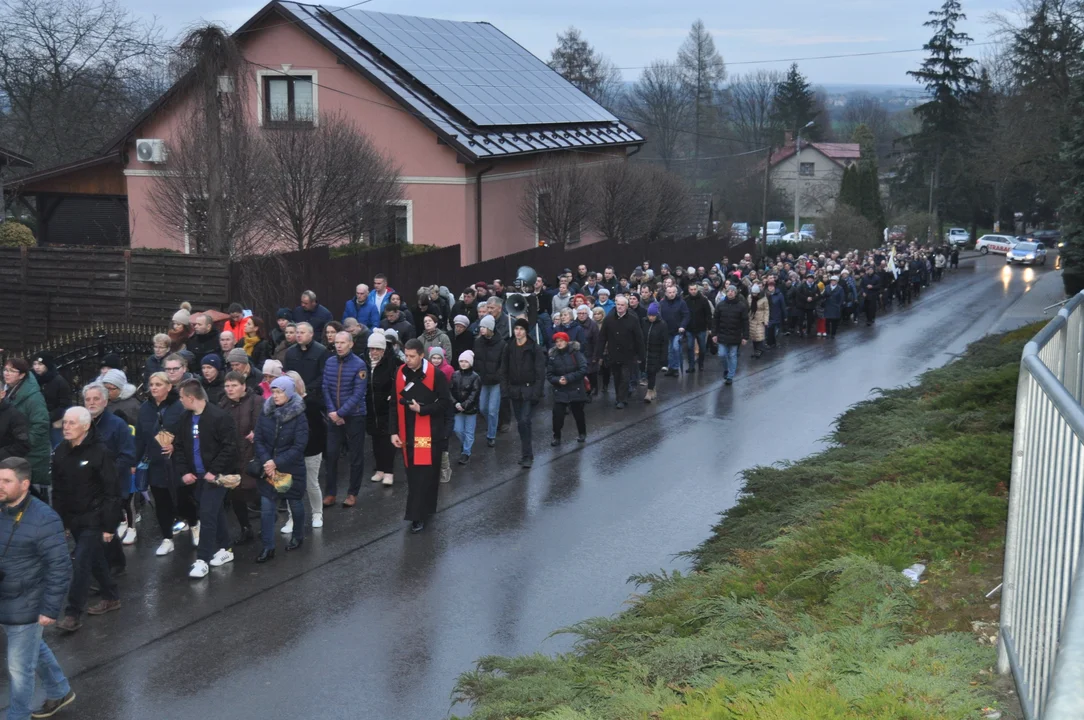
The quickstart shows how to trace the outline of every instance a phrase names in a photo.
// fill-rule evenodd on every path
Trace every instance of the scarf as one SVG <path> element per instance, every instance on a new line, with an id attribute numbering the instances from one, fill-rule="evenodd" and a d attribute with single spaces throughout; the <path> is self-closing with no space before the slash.
<path id="1" fill-rule="evenodd" d="M 250 357 L 252 356 L 255 346 L 260 342 L 260 338 L 256 335 L 245 334 L 243 342 L 243 348 L 246 354 Z"/>
<path id="2" fill-rule="evenodd" d="M 410 455 L 408 439 L 406 433 L 406 415 L 408 408 L 399 401 L 406 385 L 406 378 L 405 373 L 409 368 L 405 364 L 397 370 L 395 379 L 396 399 L 400 437 L 403 441 L 403 450 L 405 463 L 408 467 L 416 465 L 433 465 L 431 420 L 430 416 L 417 413 L 415 417 L 413 447 L 413 459 Z M 422 384 L 432 392 L 435 388 L 435 368 L 430 362 L 423 360 L 422 370 L 423 374 Z"/>

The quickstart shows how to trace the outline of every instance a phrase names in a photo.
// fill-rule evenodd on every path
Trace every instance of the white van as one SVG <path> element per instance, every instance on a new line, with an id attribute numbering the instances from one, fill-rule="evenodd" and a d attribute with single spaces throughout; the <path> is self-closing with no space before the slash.
<path id="1" fill-rule="evenodd" d="M 788 231 L 786 224 L 782 221 L 768 221 L 766 228 L 766 243 L 776 243 L 781 241 L 783 235 L 785 235 Z"/>

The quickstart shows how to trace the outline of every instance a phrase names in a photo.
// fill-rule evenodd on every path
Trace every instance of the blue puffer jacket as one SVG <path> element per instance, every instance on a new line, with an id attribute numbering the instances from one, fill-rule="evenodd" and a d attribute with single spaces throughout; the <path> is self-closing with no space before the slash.
<path id="1" fill-rule="evenodd" d="M 280 497 L 299 499 L 303 497 L 306 483 L 305 449 L 308 441 L 309 429 L 305 413 L 305 404 L 300 395 L 296 395 L 281 406 L 275 406 L 273 399 L 266 400 L 254 432 L 255 448 L 255 459 L 262 465 L 273 458 L 278 472 L 293 475 L 293 484 L 288 492 L 280 496 L 273 486 L 262 478 L 257 487 L 261 495 L 274 499 Z"/>
<path id="2" fill-rule="evenodd" d="M 14 523 L 19 511 L 5 505 L 0 510 L 0 543 L 7 543 L 9 536 L 11 541 L 6 554 L 0 561 L 0 570 L 4 578 L 0 583 L 0 624 L 24 625 L 38 622 L 39 614 L 54 619 L 59 618 L 71 579 L 72 567 L 61 519 L 52 508 L 32 496 L 28 496 L 28 500 L 17 528 Z"/>
<path id="3" fill-rule="evenodd" d="M 327 413 L 335 412 L 341 417 L 362 416 L 366 414 L 365 394 L 368 373 L 365 362 L 356 355 L 350 353 L 343 357 L 333 355 L 327 359 L 323 370 L 322 389 Z"/>
<path id="4" fill-rule="evenodd" d="M 176 392 L 172 390 L 160 406 L 151 398 L 144 402 L 140 409 L 135 430 L 135 456 L 137 464 L 146 456 L 148 463 L 147 473 L 149 485 L 156 487 L 170 487 L 173 480 L 170 475 L 172 471 L 172 463 L 170 458 L 162 453 L 156 436 L 159 431 L 175 427 L 185 411 Z"/>
<path id="5" fill-rule="evenodd" d="M 688 327 L 691 316 L 690 310 L 682 297 L 679 295 L 672 301 L 665 297 L 658 302 L 660 310 L 660 317 L 665 323 L 668 329 L 670 337 L 677 336 L 679 328 L 684 328 Z"/>
<path id="6" fill-rule="evenodd" d="M 371 296 L 364 304 L 359 307 L 355 298 L 346 301 L 343 314 L 343 323 L 347 318 L 352 317 L 362 324 L 369 328 L 374 328 L 379 326 L 381 318 L 379 310 Z"/>

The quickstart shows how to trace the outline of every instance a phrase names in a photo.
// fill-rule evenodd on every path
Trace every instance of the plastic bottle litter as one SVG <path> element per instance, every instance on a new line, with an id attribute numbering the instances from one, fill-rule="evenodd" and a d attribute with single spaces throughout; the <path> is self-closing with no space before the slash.
<path id="1" fill-rule="evenodd" d="M 926 565 L 920 563 L 916 563 L 911 566 L 903 570 L 902 574 L 910 580 L 912 586 L 917 586 L 919 583 L 922 575 L 926 569 Z"/>

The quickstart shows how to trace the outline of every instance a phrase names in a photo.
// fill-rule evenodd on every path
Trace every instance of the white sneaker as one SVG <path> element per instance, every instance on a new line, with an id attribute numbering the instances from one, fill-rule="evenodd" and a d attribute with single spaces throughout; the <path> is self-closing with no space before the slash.
<path id="1" fill-rule="evenodd" d="M 392 486 L 394 481 L 394 475 L 391 473 L 385 473 L 383 479 L 382 484 L 385 486 Z"/>
<path id="2" fill-rule="evenodd" d="M 199 543 L 200 528 L 200 524 L 196 523 L 195 525 L 191 526 L 191 539 L 193 547 L 198 547 Z"/>
<path id="3" fill-rule="evenodd" d="M 137 511 L 136 518 L 136 522 L 139 523 L 141 522 L 141 513 L 138 513 Z"/>
<path id="4" fill-rule="evenodd" d="M 173 526 L 173 531 L 175 535 L 189 530 L 189 526 L 186 522 L 182 520 L 178 520 Z"/>
<path id="5" fill-rule="evenodd" d="M 380 482 L 383 480 L 385 473 L 378 471 L 374 473 L 370 481 L 376 482 Z"/>
<path id="6" fill-rule="evenodd" d="M 118 526 L 115 533 L 119 538 L 123 539 L 128 531 L 128 525 L 127 521 L 122 521 Z"/>
<path id="7" fill-rule="evenodd" d="M 324 523 L 322 513 L 321 514 L 317 514 L 313 516 L 312 523 L 312 528 L 322 528 Z"/>
<path id="8" fill-rule="evenodd" d="M 191 578 L 201 578 L 206 577 L 209 573 L 209 568 L 207 563 L 202 560 L 198 560 L 193 563 L 188 576 Z"/>
<path id="9" fill-rule="evenodd" d="M 156 551 L 156 555 L 160 557 L 170 554 L 174 551 L 174 542 L 170 539 L 164 539 Z"/>
<path id="10" fill-rule="evenodd" d="M 125 545 L 134 545 L 136 541 L 137 537 L 137 532 L 135 528 L 130 528 L 127 532 L 123 537 L 122 544 Z"/>
<path id="11" fill-rule="evenodd" d="M 220 567 L 234 560 L 234 555 L 231 550 L 224 548 L 218 550 L 209 562 L 210 566 L 215 567 Z"/>
<path id="12" fill-rule="evenodd" d="M 665 366 L 661 368 L 661 372 L 664 373 L 668 372 L 669 370 L 669 368 Z"/>
<path id="13" fill-rule="evenodd" d="M 293 519 L 289 519 L 284 525 L 281 529 L 280 532 L 285 535 L 293 534 Z"/>

